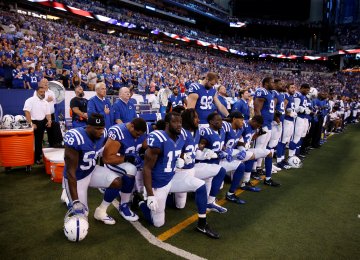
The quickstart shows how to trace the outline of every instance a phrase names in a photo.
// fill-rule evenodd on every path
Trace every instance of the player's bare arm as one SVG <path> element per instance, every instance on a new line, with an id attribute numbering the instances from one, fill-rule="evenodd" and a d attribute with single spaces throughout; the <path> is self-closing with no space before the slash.
<path id="1" fill-rule="evenodd" d="M 64 157 L 67 171 L 67 175 L 69 187 L 71 198 L 73 201 L 78 199 L 77 189 L 77 185 L 76 170 L 78 166 L 79 156 L 79 152 L 74 149 L 69 147 L 65 147 L 65 153 Z"/>
<path id="2" fill-rule="evenodd" d="M 126 158 L 122 155 L 118 154 L 119 151 L 121 146 L 121 143 L 117 141 L 115 141 L 110 138 L 106 141 L 103 153 L 103 162 L 107 164 L 114 164 L 114 165 L 123 163 L 125 159 Z"/>
<path id="3" fill-rule="evenodd" d="M 195 93 L 191 93 L 187 98 L 187 108 L 195 108 L 197 100 L 199 97 L 199 95 Z"/>

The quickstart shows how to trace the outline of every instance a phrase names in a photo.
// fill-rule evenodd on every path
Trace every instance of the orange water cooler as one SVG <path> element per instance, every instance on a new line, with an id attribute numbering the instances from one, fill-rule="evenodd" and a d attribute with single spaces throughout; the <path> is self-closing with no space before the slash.
<path id="1" fill-rule="evenodd" d="M 12 168 L 10 167 L 22 166 L 26 166 L 26 171 L 30 171 L 31 167 L 34 163 L 34 137 L 33 128 L 27 129 L 0 129 L 0 166 L 5 167 L 6 171 Z"/>
<path id="2" fill-rule="evenodd" d="M 43 159 L 46 173 L 51 175 L 51 180 L 55 182 L 62 183 L 64 164 L 64 148 L 43 148 Z"/>

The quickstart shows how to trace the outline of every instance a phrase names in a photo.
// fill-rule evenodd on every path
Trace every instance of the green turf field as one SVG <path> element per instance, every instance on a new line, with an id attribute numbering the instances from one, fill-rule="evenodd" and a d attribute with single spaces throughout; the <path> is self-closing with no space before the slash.
<path id="1" fill-rule="evenodd" d="M 246 192 L 239 195 L 248 203 L 244 205 L 225 204 L 229 212 L 222 215 L 214 213 L 208 215 L 209 224 L 221 234 L 221 240 L 212 240 L 194 231 L 194 223 L 165 241 L 165 242 L 204 258 L 213 259 L 246 259 L 260 258 L 291 259 L 295 258 L 310 259 L 359 259 L 360 253 L 360 125 L 348 127 L 344 134 L 332 136 L 322 148 L 313 150 L 304 163 L 303 168 L 283 171 L 274 175 L 275 179 L 283 184 L 280 188 L 265 187 L 260 184 L 263 189 L 259 194 Z M 63 218 L 66 211 L 65 206 L 60 203 L 61 185 L 51 182 L 49 176 L 45 174 L 43 168 L 37 167 L 29 174 L 23 169 L 15 169 L 8 173 L 4 173 L 2 168 L 0 175 L 0 259 L 67 259 L 71 258 L 86 259 L 178 259 L 175 255 L 148 243 L 131 224 L 125 222 L 112 205 L 109 212 L 117 221 L 115 226 L 107 226 L 94 220 L 92 216 L 94 208 L 103 200 L 98 190 L 90 190 L 89 197 L 91 211 L 89 219 L 90 226 L 89 233 L 85 240 L 77 244 L 67 241 L 62 230 Z M 194 200 L 190 199 L 185 210 L 168 209 L 166 213 L 167 222 L 164 227 L 158 229 L 148 226 L 144 221 L 140 221 L 156 237 L 191 216 L 195 213 Z M 226 184 L 222 196 L 227 188 Z"/>

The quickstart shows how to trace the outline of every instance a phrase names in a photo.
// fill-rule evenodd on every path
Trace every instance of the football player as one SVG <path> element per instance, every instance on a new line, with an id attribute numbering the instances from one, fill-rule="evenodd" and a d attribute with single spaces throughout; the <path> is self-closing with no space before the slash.
<path id="1" fill-rule="evenodd" d="M 220 213 L 225 213 L 226 209 L 216 204 L 215 199 L 220 189 L 226 173 L 225 169 L 218 165 L 205 163 L 205 160 L 217 155 L 211 151 L 203 148 L 199 149 L 200 133 L 198 128 L 199 124 L 199 118 L 195 109 L 186 109 L 181 115 L 183 128 L 182 132 L 185 138 L 185 143 L 183 151 L 183 156 L 185 164 L 183 169 L 191 171 L 195 177 L 205 181 L 207 193 L 207 209 L 213 211 Z M 186 203 L 187 193 L 176 193 L 175 196 L 176 207 L 180 208 L 184 208 Z"/>
<path id="2" fill-rule="evenodd" d="M 104 147 L 103 157 L 103 161 L 106 167 L 123 177 L 122 178 L 123 184 L 120 195 L 121 199 L 121 203 L 118 210 L 123 218 L 129 221 L 138 221 L 138 216 L 133 212 L 132 212 L 129 206 L 130 199 L 135 183 L 135 179 L 137 172 L 142 166 L 143 162 L 139 154 L 144 152 L 147 147 L 146 140 L 147 125 L 144 119 L 140 118 L 134 118 L 131 122 L 114 125 L 109 129 L 108 134 L 109 137 Z"/>
<path id="3" fill-rule="evenodd" d="M 87 198 L 88 187 L 99 188 L 108 188 L 104 195 L 104 199 L 99 207 L 95 211 L 94 217 L 102 221 L 106 224 L 115 224 L 115 220 L 106 213 L 107 208 L 117 195 L 122 185 L 122 180 L 120 176 L 106 168 L 96 165 L 96 159 L 101 153 L 106 138 L 105 123 L 104 117 L 100 114 L 92 113 L 88 119 L 86 128 L 77 128 L 69 130 L 64 136 L 65 150 L 65 158 L 64 179 L 63 183 L 65 187 L 71 206 L 76 214 L 81 214 L 87 216 L 89 212 Z"/>
<path id="4" fill-rule="evenodd" d="M 242 204 L 246 203 L 234 194 L 239 185 L 243 177 L 245 167 L 241 160 L 244 160 L 246 156 L 246 152 L 244 148 L 240 150 L 236 149 L 238 147 L 239 141 L 242 136 L 243 127 L 244 123 L 244 117 L 240 112 L 236 111 L 229 114 L 230 123 L 225 121 L 222 122 L 222 127 L 225 133 L 225 144 L 224 146 L 226 154 L 227 152 L 226 158 L 220 161 L 220 165 L 225 168 L 228 174 L 233 173 L 231 176 L 231 184 L 229 190 L 226 195 L 227 200 L 238 204 Z"/>
<path id="5" fill-rule="evenodd" d="M 184 167 L 184 160 L 180 157 L 185 141 L 181 133 L 182 127 L 182 122 L 181 115 L 177 113 L 171 112 L 165 115 L 166 126 L 164 130 L 157 130 L 150 133 L 147 139 L 148 147 L 145 153 L 144 167 L 143 171 L 145 188 L 147 193 L 147 203 L 140 201 L 140 207 L 147 221 L 157 227 L 164 225 L 165 221 L 165 212 L 166 200 L 169 192 L 181 192 L 184 190 L 178 190 L 181 179 L 174 179 L 175 171 L 175 167 L 180 168 Z M 197 229 L 198 230 L 214 238 L 218 238 L 218 234 L 210 229 L 204 217 L 206 213 L 206 208 L 202 208 L 203 203 L 198 201 L 199 212 L 200 214 Z M 206 188 L 202 184 L 202 192 L 206 192 Z"/>
<path id="6" fill-rule="evenodd" d="M 295 105 L 293 95 L 295 94 L 296 88 L 294 84 L 290 83 L 286 85 L 287 92 L 285 95 L 285 115 L 282 127 L 282 135 L 278 144 L 277 149 L 277 167 L 284 169 L 288 169 L 291 168 L 287 163 L 285 159 L 285 150 L 286 146 L 290 141 L 292 137 L 294 130 L 294 121 L 297 116 L 297 114 L 295 111 Z"/>
<path id="7" fill-rule="evenodd" d="M 209 114 L 215 111 L 215 105 L 224 116 L 227 117 L 229 113 L 225 107 L 221 103 L 219 100 L 214 87 L 218 81 L 218 74 L 211 72 L 209 72 L 201 83 L 192 83 L 189 87 L 189 93 L 187 101 L 188 102 L 187 107 L 190 108 L 195 108 L 195 109 L 199 116 L 200 121 L 200 125 L 208 126 L 207 118 Z"/>
<path id="8" fill-rule="evenodd" d="M 264 122 L 260 134 L 257 138 L 255 142 L 255 148 L 266 149 L 268 146 L 271 136 L 272 122 L 274 118 L 275 106 L 273 94 L 270 90 L 273 90 L 273 86 L 274 82 L 272 77 L 265 77 L 262 82 L 262 86 L 255 90 L 254 109 L 255 115 L 262 115 Z M 276 187 L 280 186 L 280 184 L 276 182 L 271 178 L 272 172 L 272 154 L 265 158 L 265 172 L 266 176 L 264 182 L 265 185 Z M 257 159 L 257 163 L 256 167 L 257 171 L 253 178 L 260 179 L 261 170 L 262 158 Z"/>
<path id="9" fill-rule="evenodd" d="M 285 109 L 284 109 L 287 104 L 287 101 L 285 100 L 285 96 L 284 92 L 286 92 L 286 89 L 283 83 L 280 79 L 275 79 L 274 82 L 274 90 L 272 90 L 272 92 L 274 96 L 275 108 L 274 119 L 272 123 L 272 127 L 270 140 L 268 146 L 272 151 L 276 151 L 277 146 L 282 133 L 282 126 L 284 119 L 285 113 Z M 278 167 L 276 167 L 278 166 L 273 165 L 273 172 L 279 171 L 282 169 Z"/>
<path id="10" fill-rule="evenodd" d="M 294 96 L 294 101 L 295 111 L 297 114 L 294 124 L 294 132 L 291 140 L 289 146 L 289 157 L 294 156 L 296 152 L 296 150 L 300 148 L 301 144 L 301 138 L 306 135 L 308 129 L 309 123 L 306 117 L 311 112 L 308 106 L 308 101 L 306 95 L 310 92 L 310 85 L 305 83 L 300 86 L 300 92 L 295 92 Z"/>

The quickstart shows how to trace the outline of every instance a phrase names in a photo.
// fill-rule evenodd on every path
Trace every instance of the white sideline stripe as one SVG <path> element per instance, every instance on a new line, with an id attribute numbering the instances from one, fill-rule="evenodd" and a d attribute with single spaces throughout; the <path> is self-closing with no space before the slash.
<path id="1" fill-rule="evenodd" d="M 130 222 L 139 232 L 149 243 L 174 254 L 181 257 L 191 260 L 205 260 L 205 258 L 203 258 L 191 253 L 167 243 L 163 242 L 158 239 L 145 228 L 140 222 L 136 221 L 137 222 Z"/>
<path id="2" fill-rule="evenodd" d="M 144 227 L 140 222 L 136 221 L 137 222 L 128 222 L 133 225 L 135 229 L 137 229 L 142 236 L 151 244 L 156 246 L 164 250 L 172 253 L 183 258 L 191 260 L 206 260 L 206 258 L 203 258 L 191 253 L 167 243 L 163 242 L 155 237 L 152 233 L 148 232 L 150 231 Z M 118 209 L 119 205 L 119 202 L 116 198 L 112 203 L 114 207 Z"/>

